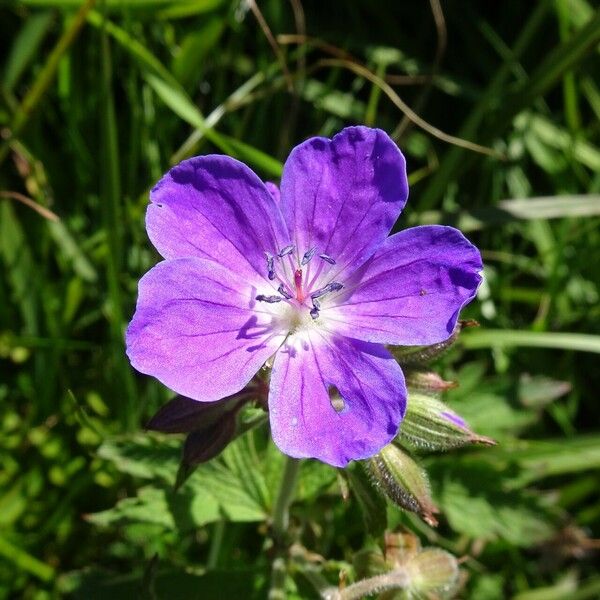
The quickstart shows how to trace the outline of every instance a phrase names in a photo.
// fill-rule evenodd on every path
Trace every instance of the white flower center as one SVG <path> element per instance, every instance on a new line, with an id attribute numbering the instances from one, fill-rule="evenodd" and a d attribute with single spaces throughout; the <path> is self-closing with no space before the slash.
<path id="1" fill-rule="evenodd" d="M 309 249 L 301 257 L 297 254 L 294 245 L 288 245 L 274 255 L 266 252 L 267 273 L 268 279 L 278 285 L 277 294 L 257 294 L 255 300 L 272 304 L 283 302 L 289 305 L 289 310 L 284 311 L 287 317 L 290 332 L 301 330 L 310 324 L 309 317 L 313 321 L 318 321 L 321 308 L 321 302 L 333 293 L 341 290 L 344 285 L 331 279 L 324 285 L 327 280 L 326 272 L 331 266 L 336 264 L 334 259 L 323 253 L 317 254 L 321 261 L 315 266 L 313 259 L 317 253 L 316 247 Z"/>

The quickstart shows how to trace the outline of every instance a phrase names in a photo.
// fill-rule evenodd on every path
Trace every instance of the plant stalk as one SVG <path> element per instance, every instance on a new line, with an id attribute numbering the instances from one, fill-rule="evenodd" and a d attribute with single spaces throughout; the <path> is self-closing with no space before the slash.
<path id="1" fill-rule="evenodd" d="M 269 600 L 279 600 L 285 598 L 285 582 L 286 570 L 285 557 L 287 553 L 286 536 L 289 524 L 289 508 L 292 503 L 301 462 L 291 457 L 287 457 L 276 501 L 273 508 L 272 523 L 272 535 L 275 548 L 275 556 L 272 567 L 271 584 L 268 596 Z"/>

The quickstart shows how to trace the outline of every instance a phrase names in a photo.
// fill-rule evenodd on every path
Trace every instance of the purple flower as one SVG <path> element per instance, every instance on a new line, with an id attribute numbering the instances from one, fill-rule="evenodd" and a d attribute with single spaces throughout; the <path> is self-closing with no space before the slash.
<path id="1" fill-rule="evenodd" d="M 405 412 L 407 393 L 402 370 L 383 344 L 428 346 L 451 336 L 461 308 L 474 297 L 480 281 L 481 260 L 478 250 L 456 229 L 440 226 L 415 227 L 387 237 L 408 198 L 405 158 L 383 130 L 351 126 L 330 139 L 313 137 L 294 149 L 285 164 L 279 193 L 273 184 L 266 185 L 245 165 L 227 156 L 209 155 L 188 159 L 170 170 L 153 189 L 145 221 L 149 237 L 164 259 L 141 278 L 136 312 L 127 331 L 127 351 L 133 366 L 181 394 L 202 402 L 215 401 L 240 391 L 265 364 L 272 366 L 268 404 L 273 439 L 283 452 L 294 457 L 314 457 L 335 466 L 344 466 L 351 460 L 369 458 L 395 437 Z"/>

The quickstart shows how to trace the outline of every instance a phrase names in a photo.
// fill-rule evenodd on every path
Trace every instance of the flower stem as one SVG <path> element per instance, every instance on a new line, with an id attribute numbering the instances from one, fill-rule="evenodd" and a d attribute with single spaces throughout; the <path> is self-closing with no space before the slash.
<path id="1" fill-rule="evenodd" d="M 287 456 L 282 478 L 273 512 L 272 524 L 273 536 L 276 544 L 281 545 L 287 531 L 289 520 L 289 507 L 292 502 L 300 465 L 300 461 Z"/>
<path id="2" fill-rule="evenodd" d="M 299 471 L 300 461 L 287 456 L 277 497 L 273 508 L 272 523 L 272 534 L 275 551 L 275 555 L 272 566 L 271 584 L 268 596 L 269 600 L 283 600 L 285 596 L 285 587 L 286 569 L 285 554 L 287 553 L 286 538 L 289 522 L 289 508 L 292 502 Z"/>
<path id="3" fill-rule="evenodd" d="M 408 587 L 410 580 L 404 569 L 397 569 L 388 573 L 362 580 L 355 583 L 342 590 L 335 592 L 327 597 L 333 600 L 359 600 L 367 596 L 389 590 L 398 589 L 402 589 Z"/>

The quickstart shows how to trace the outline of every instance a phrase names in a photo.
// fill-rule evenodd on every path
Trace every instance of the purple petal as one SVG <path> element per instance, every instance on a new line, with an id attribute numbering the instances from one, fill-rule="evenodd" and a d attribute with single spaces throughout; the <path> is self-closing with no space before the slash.
<path id="1" fill-rule="evenodd" d="M 273 439 L 282 452 L 294 457 L 313 457 L 337 467 L 343 467 L 351 460 L 369 458 L 394 438 L 405 411 L 407 394 L 403 374 L 399 366 L 384 347 L 338 336 L 325 336 L 314 331 L 309 334 L 296 334 L 276 355 L 271 378 L 269 398 L 270 419 Z M 332 404 L 332 400 L 343 403 L 344 408 L 338 413 Z"/>
<path id="2" fill-rule="evenodd" d="M 128 355 L 133 366 L 143 373 L 154 376 L 171 389 L 194 400 L 215 401 L 230 395 L 243 388 L 283 341 L 285 332 L 280 330 L 275 316 L 277 307 L 266 309 L 255 301 L 255 289 L 248 282 L 227 269 L 212 262 L 196 258 L 182 258 L 159 263 L 140 280 L 137 308 L 126 335 Z"/>
<path id="3" fill-rule="evenodd" d="M 402 345 L 424 345 L 437 343 L 448 338 L 454 330 L 460 309 L 474 297 L 481 280 L 482 263 L 479 251 L 457 229 L 436 225 L 411 228 L 389 237 L 366 265 L 348 281 L 346 289 L 337 299 L 338 305 L 323 311 L 323 315 L 331 329 L 349 336 L 372 342 Z"/>
<path id="4" fill-rule="evenodd" d="M 263 183 L 246 165 L 229 157 L 217 155 L 207 155 L 186 160 L 171 169 L 156 185 L 152 190 L 146 216 L 146 225 L 149 237 L 162 256 L 168 259 L 194 256 L 215 261 L 238 273 L 253 277 L 257 274 L 266 277 L 265 251 L 273 254 L 289 243 L 289 236 L 278 205 Z"/>
<path id="5" fill-rule="evenodd" d="M 329 275 L 334 277 L 349 266 L 355 269 L 367 260 L 388 234 L 405 204 L 408 194 L 405 160 L 401 152 L 384 131 L 364 127 L 351 127 L 343 130 L 331 140 L 324 138 L 311 138 L 294 149 L 285 163 L 281 185 L 281 208 L 291 234 L 300 254 L 316 245 L 318 251 L 333 258 L 338 265 Z"/>
<path id="6" fill-rule="evenodd" d="M 265 186 L 271 195 L 278 204 L 280 202 L 280 198 L 281 196 L 279 187 L 273 182 L 267 181 L 266 183 L 265 181 Z"/>

